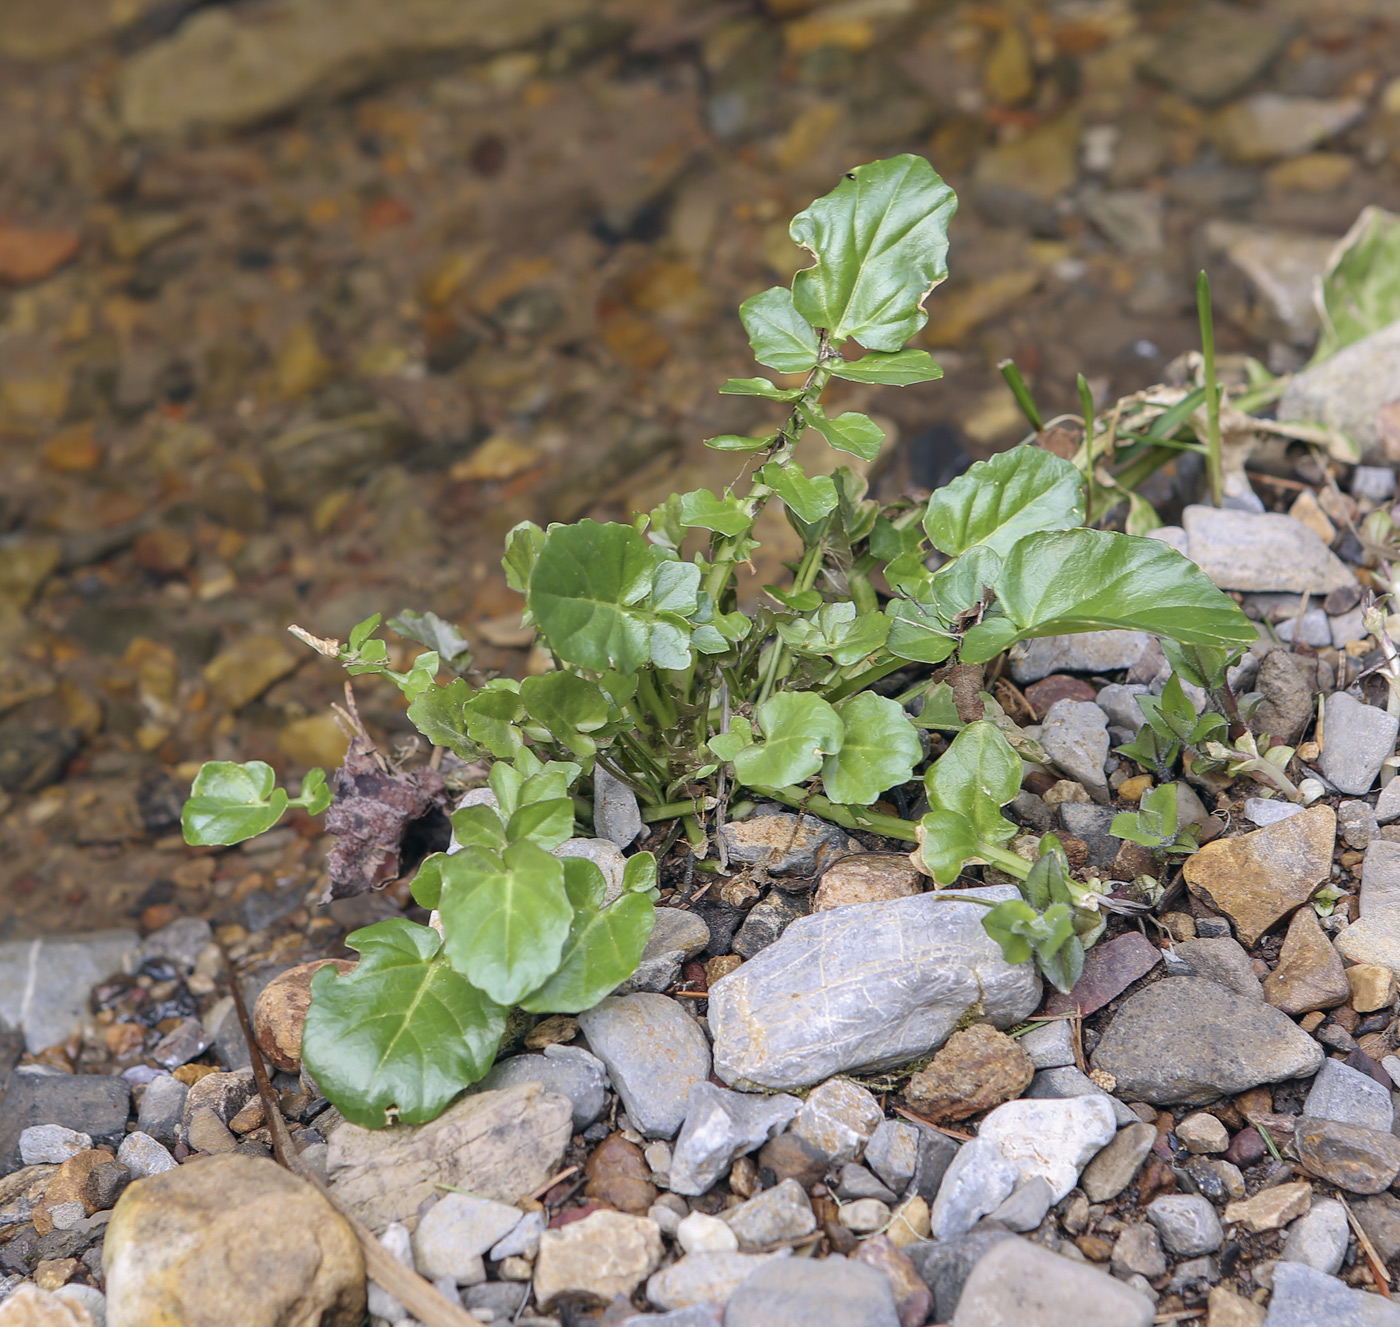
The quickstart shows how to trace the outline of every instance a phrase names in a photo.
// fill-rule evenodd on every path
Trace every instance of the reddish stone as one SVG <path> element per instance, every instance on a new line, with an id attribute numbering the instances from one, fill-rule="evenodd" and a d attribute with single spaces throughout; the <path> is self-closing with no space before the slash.
<path id="1" fill-rule="evenodd" d="M 1087 952 L 1083 973 L 1071 992 L 1067 995 L 1052 991 L 1042 1011 L 1049 1014 L 1079 1012 L 1085 1015 L 1094 1013 L 1122 993 L 1135 981 L 1147 974 L 1161 959 L 1161 952 L 1138 932 L 1132 931 L 1096 945 Z"/>
<path id="2" fill-rule="evenodd" d="M 81 235 L 67 230 L 22 228 L 0 224 L 0 281 L 20 285 L 27 284 L 43 279 L 72 258 L 81 246 Z"/>
<path id="3" fill-rule="evenodd" d="M 1037 721 L 1042 719 L 1050 707 L 1057 701 L 1064 699 L 1093 702 L 1097 694 L 1096 689 L 1085 680 L 1062 674 L 1053 674 L 1026 688 L 1024 695 L 1034 710 Z"/>
<path id="4" fill-rule="evenodd" d="M 1224 1159 L 1237 1166 L 1243 1168 L 1256 1163 L 1264 1157 L 1267 1150 L 1261 1135 L 1252 1125 L 1237 1132 L 1232 1139 L 1229 1147 L 1223 1155 Z"/>

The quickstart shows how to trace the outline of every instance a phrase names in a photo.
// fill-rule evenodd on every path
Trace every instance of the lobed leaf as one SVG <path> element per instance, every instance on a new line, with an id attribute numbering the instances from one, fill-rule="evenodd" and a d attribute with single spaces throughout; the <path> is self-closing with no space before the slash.
<path id="1" fill-rule="evenodd" d="M 784 287 L 776 286 L 750 297 L 742 303 L 739 312 L 757 362 L 782 373 L 805 373 L 816 365 L 820 349 L 819 339 L 813 326 L 799 314 L 794 304 L 793 292 Z"/>
<path id="2" fill-rule="evenodd" d="M 822 778 L 826 794 L 834 803 L 869 806 L 887 790 L 909 781 L 923 754 L 917 731 L 898 702 L 868 691 L 856 694 L 841 704 L 837 711 L 844 728 L 840 752 L 827 756 L 822 765 Z"/>
<path id="3" fill-rule="evenodd" d="M 655 907 L 645 893 L 629 892 L 602 909 L 585 909 L 576 915 L 557 970 L 549 979 L 518 1002 L 522 1008 L 535 1013 L 577 1013 L 595 1005 L 635 972 L 655 923 Z"/>
<path id="4" fill-rule="evenodd" d="M 250 761 L 243 764 L 232 762 L 205 762 L 192 783 L 191 794 L 182 807 L 182 828 L 185 842 L 194 845 L 228 845 L 244 841 L 272 829 L 289 805 L 288 793 L 275 786 L 275 772 L 263 761 Z"/>
<path id="5" fill-rule="evenodd" d="M 798 407 L 807 424 L 824 437 L 832 448 L 855 455 L 866 461 L 873 461 L 878 454 L 885 436 L 884 431 L 867 416 L 857 412 L 846 412 L 834 418 L 828 418 L 819 406 L 814 403 Z"/>
<path id="6" fill-rule="evenodd" d="M 777 494 L 797 517 L 810 524 L 816 523 L 836 508 L 839 499 L 831 476 L 821 475 L 808 478 L 800 466 L 791 461 L 786 465 L 770 461 L 759 470 L 759 478 Z"/>
<path id="7" fill-rule="evenodd" d="M 751 787 L 782 787 L 804 781 L 820 772 L 825 757 L 840 751 L 844 733 L 843 725 L 834 707 L 813 693 L 790 692 L 774 695 L 757 707 L 755 714 L 764 735 L 763 742 L 747 746 L 732 757 L 737 778 Z"/>

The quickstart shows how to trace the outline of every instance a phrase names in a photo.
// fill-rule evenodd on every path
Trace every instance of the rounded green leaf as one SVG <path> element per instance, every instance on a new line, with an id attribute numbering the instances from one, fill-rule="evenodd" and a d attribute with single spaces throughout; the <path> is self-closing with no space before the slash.
<path id="1" fill-rule="evenodd" d="M 887 790 L 909 780 L 923 753 L 916 729 L 898 702 L 867 691 L 856 694 L 837 709 L 845 731 L 840 752 L 827 757 L 822 766 L 823 783 L 828 799 L 839 804 L 868 806 Z"/>
<path id="2" fill-rule="evenodd" d="M 839 500 L 833 479 L 827 475 L 819 475 L 808 478 L 800 466 L 793 461 L 785 465 L 770 461 L 759 470 L 759 478 L 776 493 L 798 518 L 809 524 L 815 523 L 835 509 Z"/>
<path id="3" fill-rule="evenodd" d="M 1068 461 L 1038 447 L 1020 446 L 977 463 L 931 496 L 923 523 L 931 540 L 941 551 L 955 556 L 977 545 L 984 545 L 1004 559 L 1018 539 L 1033 532 L 1064 529 L 1083 523 L 1083 481 L 1079 470 Z"/>
<path id="4" fill-rule="evenodd" d="M 492 1063 L 505 1025 L 506 1011 L 452 969 L 441 953 L 441 941 L 434 930 L 397 917 L 351 934 L 345 943 L 361 952 L 360 963 L 344 976 L 328 967 L 315 974 L 302 1043 L 302 1059 L 325 1095 L 350 1121 L 368 1128 L 381 1128 L 392 1120 L 418 1124 L 435 1118 L 462 1090 L 485 1075 Z"/>
<path id="5" fill-rule="evenodd" d="M 607 697 L 595 683 L 565 671 L 556 671 L 524 679 L 521 684 L 520 698 L 531 718 L 543 726 L 563 745 L 575 754 L 585 758 L 593 756 L 597 744 L 588 735 L 604 727 L 608 720 L 610 708 Z"/>
<path id="6" fill-rule="evenodd" d="M 918 825 L 921 859 L 937 884 L 947 886 L 956 881 L 965 863 L 978 856 L 978 843 L 973 827 L 967 818 L 953 811 L 939 808 L 926 813 Z"/>
<path id="7" fill-rule="evenodd" d="M 794 276 L 792 296 L 795 310 L 810 326 L 826 329 L 835 343 L 853 337 L 868 350 L 896 352 L 928 321 L 921 305 L 934 285 L 946 278 L 947 228 L 957 204 L 954 193 L 923 158 L 906 154 L 856 167 L 833 191 L 796 216 L 790 226 L 791 239 L 815 255 L 815 264 Z"/>
<path id="8" fill-rule="evenodd" d="M 884 431 L 867 416 L 857 412 L 847 412 L 829 419 L 818 405 L 800 409 L 803 419 L 835 449 L 855 455 L 866 461 L 873 461 L 878 453 L 885 436 Z"/>
<path id="9" fill-rule="evenodd" d="M 574 923 L 557 972 L 543 985 L 519 1001 L 522 1008 L 535 1013 L 576 1013 L 592 1007 L 635 972 L 655 923 L 654 905 L 644 893 L 628 892 L 603 909 L 581 913 Z"/>
<path id="10" fill-rule="evenodd" d="M 730 537 L 746 533 L 753 524 L 753 517 L 734 496 L 728 494 L 720 500 L 709 489 L 699 489 L 681 496 L 680 519 L 683 526 L 708 529 Z"/>
<path id="11" fill-rule="evenodd" d="M 512 843 L 527 839 L 550 851 L 573 836 L 574 824 L 574 806 L 571 798 L 565 797 L 532 802 L 523 805 L 511 816 L 505 831 L 507 840 Z"/>
<path id="12" fill-rule="evenodd" d="M 243 764 L 232 762 L 206 762 L 196 776 L 182 811 L 182 826 L 185 842 L 194 845 L 229 845 L 249 839 L 272 828 L 288 806 L 288 794 L 275 786 L 275 772 L 263 761 L 251 761 Z"/>
<path id="13" fill-rule="evenodd" d="M 469 737 L 467 705 L 473 695 L 473 690 L 464 680 L 458 679 L 446 686 L 432 686 L 414 698 L 408 707 L 408 717 L 432 745 L 448 748 L 464 760 L 474 759 L 478 754 L 477 744 Z"/>
<path id="14" fill-rule="evenodd" d="M 756 716 L 765 738 L 763 743 L 747 746 L 732 758 L 736 774 L 742 783 L 755 787 L 783 787 L 803 781 L 819 773 L 825 756 L 840 751 L 844 734 L 842 722 L 834 708 L 828 702 L 811 693 L 779 693 L 757 707 Z"/>
<path id="15" fill-rule="evenodd" d="M 794 306 L 793 293 L 786 288 L 775 286 L 745 300 L 740 307 L 740 317 L 747 332 L 755 359 L 760 363 L 781 373 L 805 373 L 816 365 L 820 347 L 818 336 L 812 325 L 801 317 Z"/>
<path id="16" fill-rule="evenodd" d="M 1015 827 L 1002 816 L 1001 808 L 1019 792 L 1022 773 L 1021 759 L 995 724 L 987 719 L 966 724 L 924 777 L 931 808 L 950 811 L 966 819 L 976 838 L 996 845 L 1014 836 Z"/>
<path id="17" fill-rule="evenodd" d="M 942 378 L 942 370 L 925 350 L 911 348 L 891 353 L 872 352 L 855 361 L 841 361 L 832 365 L 832 376 L 851 381 L 887 385 L 904 386 Z"/>
<path id="18" fill-rule="evenodd" d="M 574 914 L 564 887 L 564 869 L 559 859 L 527 839 L 514 843 L 499 855 L 479 848 L 468 848 L 446 858 L 441 867 L 442 889 L 439 908 L 446 936 L 445 951 L 453 967 L 500 1004 L 513 1005 L 555 972 Z"/>

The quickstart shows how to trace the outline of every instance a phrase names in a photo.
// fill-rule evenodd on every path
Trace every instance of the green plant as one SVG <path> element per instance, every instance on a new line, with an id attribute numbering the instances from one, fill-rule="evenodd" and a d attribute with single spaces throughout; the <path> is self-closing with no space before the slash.
<path id="1" fill-rule="evenodd" d="M 1163 783 L 1142 797 L 1138 811 L 1117 813 L 1110 825 L 1110 834 L 1136 843 L 1151 850 L 1161 860 L 1174 853 L 1189 854 L 1197 851 L 1200 842 L 1195 825 L 1180 826 L 1177 787 L 1172 783 Z"/>
<path id="2" fill-rule="evenodd" d="M 710 448 L 742 457 L 743 475 L 725 488 L 676 494 L 630 523 L 520 524 L 508 535 L 503 566 L 555 667 L 527 680 L 437 680 L 445 624 L 412 618 L 409 633 L 432 649 L 396 671 L 371 618 L 342 645 L 306 637 L 353 672 L 378 672 L 403 689 L 409 717 L 430 742 L 464 760 L 488 759 L 495 806 L 467 806 L 451 816 L 460 851 L 427 858 L 412 885 L 416 899 L 439 912 L 442 934 L 398 920 L 350 936 L 364 957 L 351 975 L 318 974 L 304 1040 L 305 1061 L 329 1097 L 360 1122 L 423 1118 L 486 1070 L 510 1005 L 536 1012 L 583 1009 L 632 972 L 650 929 L 656 870 L 645 853 L 631 856 L 622 898 L 605 903 L 596 868 L 555 859 L 550 850 L 571 834 L 589 777 L 602 768 L 636 792 L 646 822 L 678 821 L 702 866 L 732 801 L 756 795 L 919 846 L 919 859 L 940 886 L 952 884 L 969 862 L 989 863 L 1022 882 L 1021 906 L 989 910 L 988 925 L 1009 956 L 1033 954 L 1052 982 L 1069 983 L 1102 921 L 1098 889 L 1073 881 L 1052 843 L 1034 865 L 1005 848 L 1016 829 L 1001 813 L 1020 787 L 1024 736 L 1004 729 L 981 686 L 984 666 L 1020 639 L 1117 627 L 1151 631 L 1197 648 L 1227 652 L 1254 637 L 1248 619 L 1192 564 L 1164 543 L 1085 527 L 1086 475 L 1049 452 L 1026 446 L 981 462 L 923 503 L 880 507 L 851 467 L 808 475 L 793 454 L 808 428 L 840 452 L 873 461 L 883 438 L 873 419 L 824 402 L 834 383 L 905 386 L 941 375 L 926 351 L 907 345 L 927 321 L 922 302 L 941 279 L 954 194 L 922 158 L 903 156 L 857 168 L 792 222 L 791 235 L 813 258 L 791 283 L 753 295 L 739 310 L 757 361 L 780 376 L 729 380 L 720 391 L 781 405 L 781 419 L 766 431 L 708 439 Z M 755 520 L 776 501 L 803 545 L 789 579 L 751 605 L 738 574 L 756 548 Z M 930 810 L 917 824 L 871 808 L 886 791 L 909 782 L 926 759 L 922 730 L 943 725 L 956 736 L 923 774 Z M 190 842 L 221 842 L 219 827 L 186 821 Z M 898 699 L 871 689 L 897 670 L 907 677 Z M 917 723 L 905 706 L 922 697 L 926 708 Z M 454 1049 L 433 1058 L 440 1037 Z"/>

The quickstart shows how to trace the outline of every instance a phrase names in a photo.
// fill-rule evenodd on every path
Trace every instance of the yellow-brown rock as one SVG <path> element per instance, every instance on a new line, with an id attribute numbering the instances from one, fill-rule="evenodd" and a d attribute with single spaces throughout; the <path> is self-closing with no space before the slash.
<path id="1" fill-rule="evenodd" d="M 0 1323 L 5 1327 L 94 1327 L 94 1320 L 86 1307 L 77 1301 L 60 1296 L 31 1283 L 23 1283 L 17 1287 L 0 1308 Z"/>
<path id="2" fill-rule="evenodd" d="M 297 667 L 302 660 L 289 649 L 281 636 L 249 634 L 218 654 L 204 668 L 204 678 L 214 699 L 230 711 L 235 711 L 255 699 L 274 683 Z"/>
<path id="3" fill-rule="evenodd" d="M 924 877 L 912 864 L 907 854 L 879 852 L 853 854 L 838 860 L 823 873 L 813 897 L 812 911 L 817 912 L 851 904 L 893 900 L 923 892 Z"/>
<path id="4" fill-rule="evenodd" d="M 89 1149 L 78 1153 L 63 1162 L 48 1184 L 42 1202 L 35 1207 L 31 1217 L 36 1230 L 41 1236 L 49 1233 L 55 1228 L 51 1213 L 62 1204 L 75 1202 L 83 1204 L 83 1215 L 91 1215 L 94 1209 L 85 1196 L 89 1176 L 94 1169 L 113 1160 L 112 1153 L 96 1149 Z"/>
<path id="5" fill-rule="evenodd" d="M 932 1119 L 963 1120 L 1019 1096 L 1033 1078 L 1034 1068 L 1029 1056 L 1015 1039 L 983 1022 L 953 1034 L 925 1069 L 913 1075 L 904 1094 L 915 1112 Z"/>
<path id="6" fill-rule="evenodd" d="M 353 969 L 354 963 L 347 960 L 325 959 L 299 965 L 279 975 L 264 988 L 257 1000 L 253 1016 L 254 1034 L 260 1048 L 275 1067 L 294 1073 L 300 1066 L 302 1036 L 311 998 L 310 983 L 315 973 L 329 964 L 342 973 Z"/>
<path id="7" fill-rule="evenodd" d="M 1241 944 L 1252 946 L 1269 928 L 1307 901 L 1329 877 L 1336 834 L 1335 812 L 1320 804 L 1287 819 L 1234 838 L 1215 840 L 1187 859 L 1183 873 L 1193 893 L 1231 919 Z"/>
<path id="8" fill-rule="evenodd" d="M 1334 1008 L 1347 1002 L 1351 994 L 1351 988 L 1340 957 L 1319 924 L 1315 911 L 1310 907 L 1301 907 L 1294 915 L 1287 932 L 1276 969 L 1264 979 L 1262 985 L 1266 1000 L 1284 1013 L 1295 1016 L 1314 1011 Z"/>
<path id="9" fill-rule="evenodd" d="M 360 1327 L 366 1307 L 364 1265 L 358 1241 L 348 1224 L 313 1186 L 266 1159 L 234 1155 L 207 1159 L 131 1183 L 114 1210 L 103 1248 L 108 1327 L 229 1327 Z"/>
<path id="10" fill-rule="evenodd" d="M 1359 1013 L 1368 1013 L 1384 1008 L 1390 1004 L 1394 997 L 1396 988 L 1394 976 L 1388 968 L 1377 964 L 1360 963 L 1346 969 L 1346 977 L 1350 986 L 1352 1007 Z"/>

